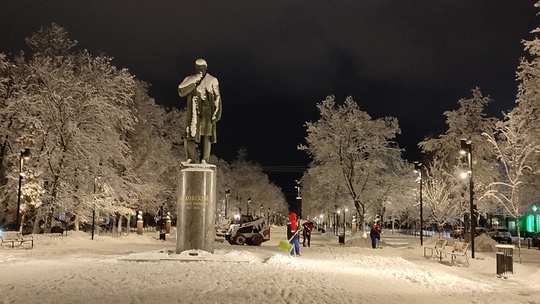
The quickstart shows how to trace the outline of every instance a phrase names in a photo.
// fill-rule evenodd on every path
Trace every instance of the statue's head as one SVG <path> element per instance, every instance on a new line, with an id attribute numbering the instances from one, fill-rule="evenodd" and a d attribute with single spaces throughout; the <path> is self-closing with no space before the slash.
<path id="1" fill-rule="evenodd" d="M 205 60 L 203 59 L 197 59 L 195 63 L 196 73 L 201 73 L 204 75 L 206 74 L 207 68 L 207 64 Z"/>

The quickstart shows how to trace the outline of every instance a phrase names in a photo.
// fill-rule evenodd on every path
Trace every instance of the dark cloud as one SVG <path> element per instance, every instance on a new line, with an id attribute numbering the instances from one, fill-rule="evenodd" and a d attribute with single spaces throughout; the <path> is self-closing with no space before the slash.
<path id="1" fill-rule="evenodd" d="M 458 99 L 470 96 L 470 90 L 478 85 L 495 100 L 491 112 L 497 113 L 512 106 L 516 90 L 514 75 L 520 57 L 524 55 L 521 39 L 531 39 L 530 31 L 539 24 L 533 0 L 449 0 L 429 1 L 425 0 L 271 1 L 142 1 L 138 0 L 88 1 L 76 0 L 52 1 L 7 0 L 0 3 L 0 52 L 14 53 L 24 47 L 24 37 L 54 22 L 66 28 L 71 37 L 93 53 L 103 52 L 114 57 L 118 67 L 126 67 L 140 79 L 151 83 L 151 94 L 160 104 L 183 107 L 185 101 L 177 96 L 176 85 L 188 74 L 193 72 L 195 58 L 205 58 L 209 64 L 209 72 L 220 79 L 224 103 L 223 119 L 218 127 L 220 140 L 213 151 L 229 161 L 240 147 L 246 147 L 253 160 L 264 165 L 304 165 L 309 160 L 295 148 L 305 137 L 304 121 L 317 119 L 315 104 L 329 95 L 336 95 L 339 101 L 350 95 L 374 117 L 397 116 L 403 132 L 399 139 L 411 159 L 417 154 L 416 143 L 428 134 L 444 130 L 443 111 L 456 108 Z"/>

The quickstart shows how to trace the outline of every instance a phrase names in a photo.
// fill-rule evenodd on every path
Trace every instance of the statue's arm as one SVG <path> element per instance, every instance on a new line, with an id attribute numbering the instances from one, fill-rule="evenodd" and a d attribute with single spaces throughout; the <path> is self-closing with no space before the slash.
<path id="1" fill-rule="evenodd" d="M 193 75 L 186 77 L 178 87 L 178 94 L 182 97 L 186 96 L 192 92 L 197 86 L 201 78 L 201 74 L 195 74 L 197 75 Z"/>
<path id="2" fill-rule="evenodd" d="M 216 78 L 214 85 L 213 83 L 213 91 L 215 95 L 214 106 L 214 112 L 212 116 L 212 121 L 219 121 L 221 117 L 222 113 L 222 102 L 219 89 L 219 84 Z"/>

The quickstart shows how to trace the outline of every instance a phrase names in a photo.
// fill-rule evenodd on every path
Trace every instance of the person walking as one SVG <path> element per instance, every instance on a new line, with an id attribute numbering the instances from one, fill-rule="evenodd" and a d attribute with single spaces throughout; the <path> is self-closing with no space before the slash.
<path id="1" fill-rule="evenodd" d="M 306 247 L 306 239 L 307 241 L 307 246 L 310 247 L 310 243 L 312 231 L 314 227 L 313 222 L 308 221 L 303 223 L 303 247 Z"/>
<path id="2" fill-rule="evenodd" d="M 377 247 L 377 243 L 380 238 L 381 229 L 376 220 L 375 222 L 372 226 L 370 232 L 370 236 L 372 244 L 372 248 L 374 249 Z"/>
<path id="3" fill-rule="evenodd" d="M 293 248 L 291 252 L 291 256 L 300 256 L 299 237 L 297 232 L 298 226 L 298 221 L 296 212 L 290 208 L 290 212 L 289 217 L 287 224 L 288 230 L 288 239 L 290 239 L 289 243 L 293 245 Z"/>

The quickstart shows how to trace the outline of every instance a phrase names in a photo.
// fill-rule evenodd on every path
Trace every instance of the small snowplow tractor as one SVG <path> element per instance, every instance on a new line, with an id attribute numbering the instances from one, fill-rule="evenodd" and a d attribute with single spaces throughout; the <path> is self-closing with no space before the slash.
<path id="1" fill-rule="evenodd" d="M 236 215 L 230 224 L 225 237 L 228 242 L 233 245 L 242 245 L 246 244 L 251 246 L 260 246 L 264 242 L 270 240 L 270 226 L 266 223 L 265 218 L 254 218 L 250 215 Z"/>

